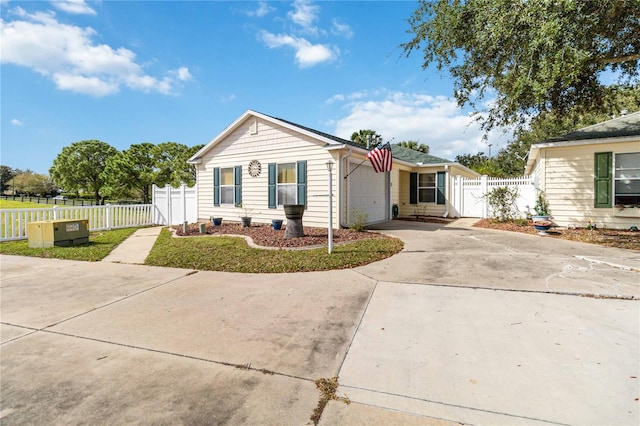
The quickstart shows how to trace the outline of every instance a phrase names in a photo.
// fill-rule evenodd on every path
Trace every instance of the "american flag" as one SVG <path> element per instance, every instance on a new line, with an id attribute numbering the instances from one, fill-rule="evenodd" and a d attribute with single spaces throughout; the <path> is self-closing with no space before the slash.
<path id="1" fill-rule="evenodd" d="M 380 147 L 377 147 L 370 151 L 366 156 L 370 161 L 376 173 L 385 172 L 391 171 L 392 167 L 392 156 L 390 144 L 388 141 L 386 144 Z"/>

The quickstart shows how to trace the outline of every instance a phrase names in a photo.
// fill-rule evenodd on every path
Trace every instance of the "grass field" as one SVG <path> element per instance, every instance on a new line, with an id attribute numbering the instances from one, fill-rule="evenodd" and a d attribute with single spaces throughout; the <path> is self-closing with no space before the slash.
<path id="1" fill-rule="evenodd" d="M 0 209 L 15 209 L 38 208 L 51 208 L 54 206 L 51 204 L 40 204 L 32 202 L 24 202 L 8 200 L 0 199 Z"/>

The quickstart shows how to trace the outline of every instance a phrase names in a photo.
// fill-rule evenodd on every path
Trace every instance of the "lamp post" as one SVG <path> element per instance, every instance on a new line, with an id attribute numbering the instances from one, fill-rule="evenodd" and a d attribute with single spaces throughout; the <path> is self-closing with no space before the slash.
<path id="1" fill-rule="evenodd" d="M 327 161 L 326 165 L 328 173 L 328 253 L 331 254 L 333 247 L 333 219 L 332 214 L 333 210 L 332 193 L 332 171 L 334 163 L 333 161 Z"/>

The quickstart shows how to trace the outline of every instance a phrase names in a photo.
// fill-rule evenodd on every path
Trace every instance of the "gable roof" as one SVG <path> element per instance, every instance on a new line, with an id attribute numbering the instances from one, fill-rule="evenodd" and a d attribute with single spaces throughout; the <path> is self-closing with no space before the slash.
<path id="1" fill-rule="evenodd" d="M 299 128 L 303 130 L 307 131 L 328 139 L 332 140 L 341 144 L 345 144 L 361 148 L 363 148 L 349 140 L 343 139 L 333 135 L 313 129 L 281 118 L 274 117 L 268 116 L 281 122 L 286 123 Z"/>
<path id="2" fill-rule="evenodd" d="M 406 162 L 415 164 L 419 165 L 446 164 L 453 164 L 454 162 L 434 156 L 410 149 L 406 148 L 396 144 L 397 145 L 391 145 L 391 149 L 394 160 L 398 159 Z"/>
<path id="3" fill-rule="evenodd" d="M 286 120 L 257 112 L 252 110 L 248 110 L 237 119 L 190 158 L 187 162 L 191 164 L 198 163 L 203 155 L 207 152 L 214 146 L 243 124 L 249 116 L 257 117 L 262 119 L 309 136 L 320 142 L 324 142 L 324 147 L 329 149 L 334 148 L 342 148 L 346 146 L 355 148 L 363 153 L 368 153 L 367 149 L 351 141 Z M 391 145 L 391 148 L 394 161 L 399 161 L 411 166 L 445 165 L 449 164 L 457 166 L 467 170 L 472 173 L 476 173 L 475 172 L 455 162 L 396 145 Z"/>
<path id="4" fill-rule="evenodd" d="M 270 122 L 306 135 L 326 145 L 339 147 L 350 142 L 340 138 L 321 132 L 284 120 L 270 116 L 252 110 L 248 110 L 244 113 L 201 149 L 190 158 L 187 162 L 191 164 L 197 164 L 201 157 L 218 143 L 225 138 L 243 124 L 248 117 L 252 116 Z"/>
<path id="5" fill-rule="evenodd" d="M 570 141 L 601 139 L 613 138 L 631 136 L 636 136 L 640 135 L 640 110 L 631 114 L 626 115 L 603 122 L 579 129 L 570 133 L 543 141 L 540 143 L 546 143 Z"/>
<path id="6" fill-rule="evenodd" d="M 531 145 L 527 162 L 524 173 L 528 174 L 532 172 L 540 153 L 540 149 L 567 146 L 576 146 L 603 143 L 621 143 L 634 140 L 640 137 L 640 110 L 631 114 L 626 115 L 576 130 L 567 134 L 542 141 Z"/>

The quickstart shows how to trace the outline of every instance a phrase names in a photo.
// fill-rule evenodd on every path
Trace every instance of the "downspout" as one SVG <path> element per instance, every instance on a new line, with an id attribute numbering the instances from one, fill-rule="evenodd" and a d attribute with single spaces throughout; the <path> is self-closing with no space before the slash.
<path id="1" fill-rule="evenodd" d="M 445 211 L 443 215 L 443 218 L 447 218 L 449 214 L 450 192 L 450 185 L 451 187 L 449 180 L 450 173 L 449 172 L 449 166 L 445 164 Z"/>
<path id="2" fill-rule="evenodd" d="M 346 168 L 343 160 L 347 160 L 348 157 L 352 154 L 352 150 L 350 148 L 347 153 L 343 156 L 339 156 L 339 160 L 341 172 L 338 185 L 340 186 L 340 196 L 338 200 L 338 222 L 341 227 L 348 227 L 345 223 L 344 205 L 347 193 L 347 185 L 344 176 L 346 176 L 345 169 L 348 173 L 348 162 Z"/>

